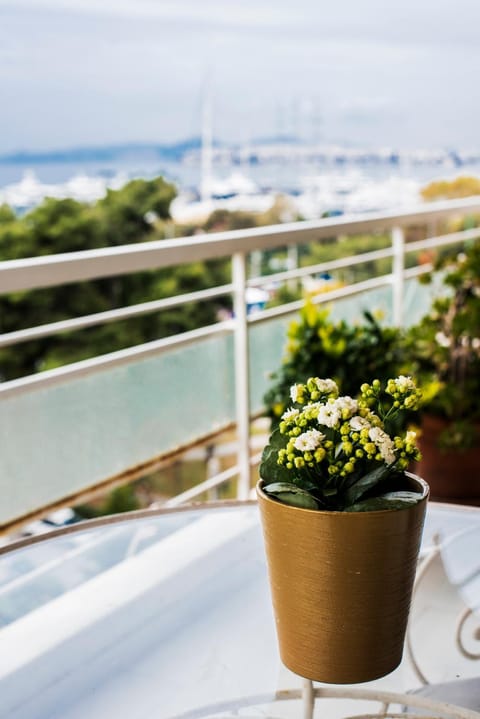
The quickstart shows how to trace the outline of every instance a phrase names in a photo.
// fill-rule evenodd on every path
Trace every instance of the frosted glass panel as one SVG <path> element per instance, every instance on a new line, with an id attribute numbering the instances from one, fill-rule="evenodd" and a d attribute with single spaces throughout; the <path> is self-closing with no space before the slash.
<path id="1" fill-rule="evenodd" d="M 234 394 L 232 336 L 221 336 L 199 341 L 193 345 L 170 351 L 155 358 L 144 359 L 134 364 L 103 371 L 96 375 L 4 400 L 0 405 L 0 435 L 3 441 L 0 456 L 0 524 L 84 489 L 119 473 L 148 461 L 160 454 L 191 442 L 234 419 Z"/>
<path id="2" fill-rule="evenodd" d="M 250 399 L 252 414 L 263 410 L 263 396 L 271 381 L 268 376 L 280 366 L 286 340 L 287 327 L 295 315 L 271 320 L 252 325 L 249 330 L 250 352 Z"/>

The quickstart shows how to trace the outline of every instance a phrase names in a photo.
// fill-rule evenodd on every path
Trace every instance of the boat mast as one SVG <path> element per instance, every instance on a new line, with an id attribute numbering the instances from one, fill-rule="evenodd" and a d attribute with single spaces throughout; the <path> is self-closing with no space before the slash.
<path id="1" fill-rule="evenodd" d="M 211 81 L 208 77 L 206 84 L 203 103 L 202 114 L 202 135 L 201 158 L 201 201 L 207 201 L 211 198 L 212 176 L 212 159 L 213 137 L 212 104 Z"/>

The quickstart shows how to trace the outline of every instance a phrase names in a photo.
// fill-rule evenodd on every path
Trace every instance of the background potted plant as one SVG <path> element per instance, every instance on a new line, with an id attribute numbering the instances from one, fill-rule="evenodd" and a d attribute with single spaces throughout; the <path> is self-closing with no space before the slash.
<path id="1" fill-rule="evenodd" d="M 308 300 L 288 329 L 286 351 L 280 368 L 271 375 L 272 383 L 264 397 L 265 408 L 275 425 L 290 402 L 289 391 L 293 382 L 304 382 L 311 376 L 330 377 L 336 381 L 343 393 L 352 395 L 356 393 L 361 383 L 378 378 L 383 381 L 399 373 L 402 362 L 402 348 L 399 329 L 382 326 L 370 312 L 364 312 L 364 322 L 353 325 L 343 320 L 335 321 L 331 319 L 329 310 Z"/>
<path id="2" fill-rule="evenodd" d="M 314 680 L 335 683 L 354 683 L 372 680 L 390 672 L 400 663 L 409 605 L 429 489 L 421 479 L 405 472 L 408 462 L 418 457 L 414 432 L 402 436 L 390 433 L 391 423 L 401 412 L 415 409 L 420 394 L 410 378 L 400 377 L 384 385 L 378 380 L 362 385 L 360 398 L 340 397 L 336 383 L 330 379 L 309 378 L 307 382 L 293 385 L 291 391 L 292 407 L 285 411 L 263 454 L 257 487 L 281 657 L 288 668 L 300 675 Z"/>
<path id="3" fill-rule="evenodd" d="M 443 258 L 435 267 L 445 273 L 443 280 L 447 291 L 435 300 L 429 313 L 407 333 L 406 342 L 407 355 L 410 359 L 410 367 L 421 380 L 425 392 L 420 412 L 421 429 L 420 444 L 422 459 L 417 471 L 430 483 L 433 498 L 466 501 L 480 504 L 480 477 L 478 473 L 480 457 L 480 244 L 478 240 L 459 255 Z"/>

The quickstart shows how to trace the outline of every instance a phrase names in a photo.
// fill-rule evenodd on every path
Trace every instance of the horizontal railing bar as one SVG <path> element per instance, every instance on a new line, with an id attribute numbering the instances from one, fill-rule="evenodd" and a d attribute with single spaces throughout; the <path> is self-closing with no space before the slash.
<path id="1" fill-rule="evenodd" d="M 273 274 L 260 276 L 249 279 L 247 284 L 253 286 L 259 286 L 267 284 L 271 282 L 294 279 L 326 271 L 345 268 L 380 259 L 388 258 L 393 255 L 393 251 L 391 247 L 378 250 L 367 252 L 317 264 L 280 272 Z"/>
<path id="2" fill-rule="evenodd" d="M 251 456 L 250 461 L 251 466 L 255 466 L 259 464 L 261 460 L 263 452 L 260 452 L 256 454 Z"/>
<path id="3" fill-rule="evenodd" d="M 201 301 L 229 294 L 233 288 L 232 284 L 222 286 L 138 304 L 131 306 L 83 316 L 78 318 L 60 321 L 22 330 L 0 334 L 0 348 L 30 341 L 65 332 L 79 330 L 84 328 L 126 319 L 175 307 L 191 302 Z"/>
<path id="4" fill-rule="evenodd" d="M 426 263 L 421 265 L 409 268 L 404 270 L 404 275 L 405 279 L 412 279 L 422 275 L 423 274 L 427 274 L 433 270 L 433 265 L 430 263 Z"/>
<path id="5" fill-rule="evenodd" d="M 30 391 L 39 390 L 90 375 L 100 371 L 123 365 L 127 365 L 151 357 L 157 356 L 168 350 L 192 344 L 200 340 L 217 335 L 234 332 L 234 320 L 227 320 L 218 323 L 140 345 L 74 363 L 61 367 L 5 382 L 0 383 L 0 399 L 19 395 Z"/>
<path id="6" fill-rule="evenodd" d="M 171 507 L 177 506 L 192 499 L 202 493 L 218 486 L 224 483 L 235 476 L 239 474 L 239 469 L 236 465 L 204 481 L 166 501 L 160 506 Z"/>
<path id="7" fill-rule="evenodd" d="M 189 501 L 204 492 L 219 486 L 239 474 L 239 469 L 237 464 L 208 479 L 200 483 L 178 495 L 162 503 L 154 503 L 151 507 L 157 507 L 161 506 L 168 507 L 174 507 Z M 250 457 L 250 465 L 255 466 L 259 464 L 261 460 L 262 454 L 261 452 Z"/>
<path id="8" fill-rule="evenodd" d="M 471 229 L 425 239 L 405 244 L 405 251 L 410 252 L 438 247 L 472 239 L 476 239 L 480 237 L 480 227 Z"/>
<path id="9" fill-rule="evenodd" d="M 396 226 L 410 223 L 434 221 L 451 215 L 455 212 L 463 213 L 480 210 L 480 198 L 473 197 L 465 199 L 444 201 L 417 206 L 403 212 L 371 213 L 359 216 L 347 216 L 217 233 L 199 237 L 150 241 L 127 245 L 1 262 L 0 267 L 0 292 L 4 293 L 134 273 L 135 272 L 230 256 L 235 252 L 248 253 L 252 251 L 322 240 L 340 234 L 352 234 L 383 230 Z"/>
<path id="10" fill-rule="evenodd" d="M 320 304 L 362 293 L 362 292 L 391 284 L 393 275 L 389 274 L 373 278 L 330 291 L 320 293 L 311 297 L 311 301 L 315 304 Z M 248 317 L 249 324 L 253 324 L 271 319 L 288 315 L 299 311 L 305 304 L 305 300 L 299 300 L 265 310 L 259 311 Z"/>

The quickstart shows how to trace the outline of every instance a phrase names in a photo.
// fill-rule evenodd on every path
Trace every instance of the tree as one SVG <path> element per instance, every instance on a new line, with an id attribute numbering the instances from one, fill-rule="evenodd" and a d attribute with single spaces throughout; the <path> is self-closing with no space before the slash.
<path id="1" fill-rule="evenodd" d="M 428 184 L 421 192 L 423 199 L 430 201 L 452 199 L 472 196 L 480 194 L 480 179 L 476 177 L 465 176 L 461 176 L 451 180 L 444 180 L 434 181 Z"/>

